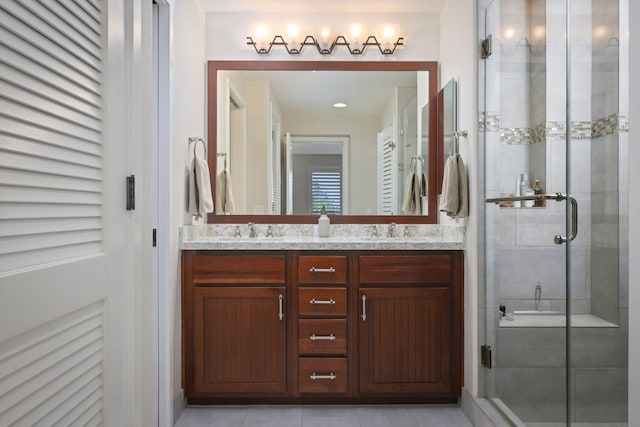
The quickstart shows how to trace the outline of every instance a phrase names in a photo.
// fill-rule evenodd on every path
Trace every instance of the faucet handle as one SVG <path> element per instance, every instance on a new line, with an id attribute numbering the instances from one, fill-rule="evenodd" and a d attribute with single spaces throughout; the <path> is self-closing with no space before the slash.
<path id="1" fill-rule="evenodd" d="M 238 238 L 241 237 L 241 232 L 240 227 L 241 226 L 237 225 L 236 224 L 234 237 Z"/>
<path id="2" fill-rule="evenodd" d="M 266 237 L 273 237 L 273 230 L 272 225 L 268 225 L 268 227 L 266 233 Z"/>
<path id="3" fill-rule="evenodd" d="M 404 238 L 408 238 L 411 237 L 411 232 L 410 234 L 409 226 L 405 226 L 404 228 L 403 235 Z"/>
<path id="4" fill-rule="evenodd" d="M 392 238 L 396 237 L 396 224 L 395 222 L 391 222 L 389 225 L 387 233 L 387 237 Z"/>
<path id="5" fill-rule="evenodd" d="M 253 223 L 251 222 L 248 223 L 249 232 L 249 236 L 250 238 L 254 238 L 257 237 L 257 233 Z"/>
<path id="6" fill-rule="evenodd" d="M 374 225 L 373 224 L 372 229 L 371 237 L 379 237 L 379 234 L 378 229 L 376 225 Z"/>

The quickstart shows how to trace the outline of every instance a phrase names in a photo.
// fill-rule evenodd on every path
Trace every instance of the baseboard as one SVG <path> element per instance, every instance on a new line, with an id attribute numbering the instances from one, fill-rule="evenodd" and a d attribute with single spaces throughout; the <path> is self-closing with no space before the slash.
<path id="1" fill-rule="evenodd" d="M 475 427 L 513 427 L 514 425 L 498 410 L 485 398 L 471 396 L 467 390 L 463 388 L 461 400 L 461 407 L 463 411 Z"/>

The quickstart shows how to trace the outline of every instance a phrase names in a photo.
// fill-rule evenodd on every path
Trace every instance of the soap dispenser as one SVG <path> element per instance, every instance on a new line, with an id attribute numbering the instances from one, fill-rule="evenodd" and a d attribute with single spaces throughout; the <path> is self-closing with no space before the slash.
<path id="1" fill-rule="evenodd" d="M 330 220 L 326 213 L 325 207 L 323 205 L 321 212 L 321 214 L 318 221 L 318 233 L 319 237 L 329 237 L 330 235 Z"/>

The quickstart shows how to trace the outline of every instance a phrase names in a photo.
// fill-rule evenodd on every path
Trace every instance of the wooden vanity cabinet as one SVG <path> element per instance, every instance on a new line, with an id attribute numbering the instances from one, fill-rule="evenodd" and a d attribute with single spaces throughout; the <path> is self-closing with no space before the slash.
<path id="1" fill-rule="evenodd" d="M 190 403 L 428 403 L 455 402 L 460 395 L 462 372 L 462 309 L 463 257 L 461 251 L 182 251 L 183 341 L 183 379 L 185 394 Z"/>
<path id="2" fill-rule="evenodd" d="M 461 391 L 462 323 L 462 252 L 433 252 L 419 254 L 393 253 L 382 255 L 360 255 L 358 261 L 358 298 L 360 309 L 358 316 L 359 382 L 359 391 L 362 396 L 372 395 L 426 397 L 458 397 Z"/>
<path id="3" fill-rule="evenodd" d="M 286 254 L 251 254 L 229 255 L 208 251 L 184 251 L 182 259 L 183 285 L 183 368 L 185 396 L 189 398 L 271 396 L 284 395 L 288 392 L 287 381 L 287 309 Z"/>

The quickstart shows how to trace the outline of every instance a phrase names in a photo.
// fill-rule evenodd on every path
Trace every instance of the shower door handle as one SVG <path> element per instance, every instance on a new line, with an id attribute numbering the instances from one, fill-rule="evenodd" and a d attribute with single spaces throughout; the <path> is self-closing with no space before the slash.
<path id="1" fill-rule="evenodd" d="M 496 198 L 490 198 L 486 199 L 486 203 L 492 203 L 499 204 L 503 202 L 526 201 L 531 201 L 552 200 L 559 201 L 568 200 L 571 204 L 571 233 L 568 238 L 560 235 L 554 236 L 554 243 L 558 244 L 562 244 L 575 239 L 578 233 L 578 204 L 575 198 L 562 193 L 557 193 L 555 194 L 539 194 L 528 196 L 512 196 Z"/>
<path id="2" fill-rule="evenodd" d="M 559 245 L 567 242 L 568 241 L 572 241 L 576 238 L 578 231 L 578 204 L 575 198 L 571 196 L 563 195 L 565 194 L 557 193 L 565 198 L 563 199 L 568 199 L 571 205 L 571 233 L 568 238 L 563 236 L 559 235 L 554 236 L 554 243 Z"/>

